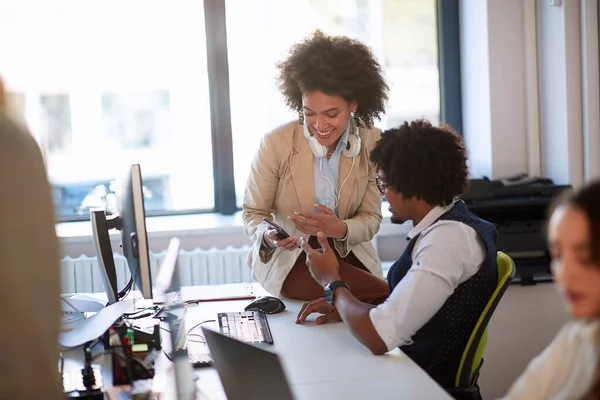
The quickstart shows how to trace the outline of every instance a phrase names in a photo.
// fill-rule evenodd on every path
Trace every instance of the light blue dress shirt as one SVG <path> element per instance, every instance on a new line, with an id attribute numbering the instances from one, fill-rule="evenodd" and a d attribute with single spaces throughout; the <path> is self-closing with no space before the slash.
<path id="1" fill-rule="evenodd" d="M 329 159 L 326 157 L 318 158 L 313 155 L 314 184 L 315 204 L 320 204 L 332 209 L 338 216 L 338 195 L 339 173 L 340 158 L 344 149 L 346 149 L 350 128 L 350 122 L 342 135 L 335 150 Z M 317 209 L 313 211 L 321 213 Z"/>

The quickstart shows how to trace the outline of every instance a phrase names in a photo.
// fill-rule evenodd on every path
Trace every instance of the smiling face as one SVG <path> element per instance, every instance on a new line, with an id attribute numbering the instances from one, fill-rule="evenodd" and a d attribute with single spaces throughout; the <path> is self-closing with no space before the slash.
<path id="1" fill-rule="evenodd" d="M 568 310 L 572 316 L 585 319 L 592 319 L 600 317 L 600 265 L 591 261 L 590 246 L 598 246 L 600 243 L 591 243 L 590 236 L 590 227 L 586 214 L 579 209 L 570 205 L 558 207 L 551 216 L 548 229 L 549 243 L 553 260 L 552 265 L 553 273 L 566 300 Z"/>
<path id="2" fill-rule="evenodd" d="M 328 95 L 320 91 L 312 91 L 314 92 L 303 93 L 302 100 L 303 100 L 304 118 L 305 123 L 319 143 L 328 147 L 335 145 L 347 127 L 351 114 L 357 108 L 355 102 L 349 102 L 340 96 L 334 95 Z"/>

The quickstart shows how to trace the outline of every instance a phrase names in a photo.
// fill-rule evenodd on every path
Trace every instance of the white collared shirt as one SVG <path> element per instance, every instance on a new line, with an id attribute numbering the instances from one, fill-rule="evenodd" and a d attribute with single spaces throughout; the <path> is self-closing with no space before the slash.
<path id="1" fill-rule="evenodd" d="M 454 204 L 446 206 L 435 206 L 407 235 L 407 239 L 411 239 L 420 233 L 412 250 L 412 265 L 406 275 L 398 284 L 384 303 L 370 310 L 370 319 L 377 332 L 387 346 L 388 351 L 400 346 L 411 344 L 413 335 L 421 328 L 437 313 L 459 285 L 473 276 L 484 262 L 486 252 L 484 243 L 473 228 L 461 222 L 447 220 L 434 222 L 441 216 L 452 208 Z"/>
<path id="2" fill-rule="evenodd" d="M 594 382 L 594 377 L 598 363 L 599 352 L 598 339 L 599 321 L 588 322 L 582 321 L 573 321 L 566 324 L 543 352 L 530 362 L 525 371 L 510 388 L 505 400 L 558 400 L 581 399 L 591 387 Z"/>

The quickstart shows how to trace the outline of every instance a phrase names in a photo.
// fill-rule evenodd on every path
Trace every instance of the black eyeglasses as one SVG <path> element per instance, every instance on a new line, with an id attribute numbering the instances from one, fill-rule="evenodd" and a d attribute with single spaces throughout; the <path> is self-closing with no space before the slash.
<path id="1" fill-rule="evenodd" d="M 385 195 L 386 190 L 389 185 L 388 183 L 383 182 L 379 176 L 376 176 L 376 184 L 379 191 L 382 196 Z"/>

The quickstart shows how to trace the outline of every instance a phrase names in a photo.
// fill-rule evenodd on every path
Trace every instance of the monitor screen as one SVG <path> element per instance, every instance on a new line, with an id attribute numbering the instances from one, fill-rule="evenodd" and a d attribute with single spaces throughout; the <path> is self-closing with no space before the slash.
<path id="1" fill-rule="evenodd" d="M 117 201 L 117 209 L 119 214 L 122 246 L 124 255 L 127 261 L 133 282 L 141 292 L 144 298 L 149 299 L 153 299 L 152 288 L 152 284 L 146 223 L 142 175 L 140 165 L 135 163 L 130 168 L 116 193 Z"/>

